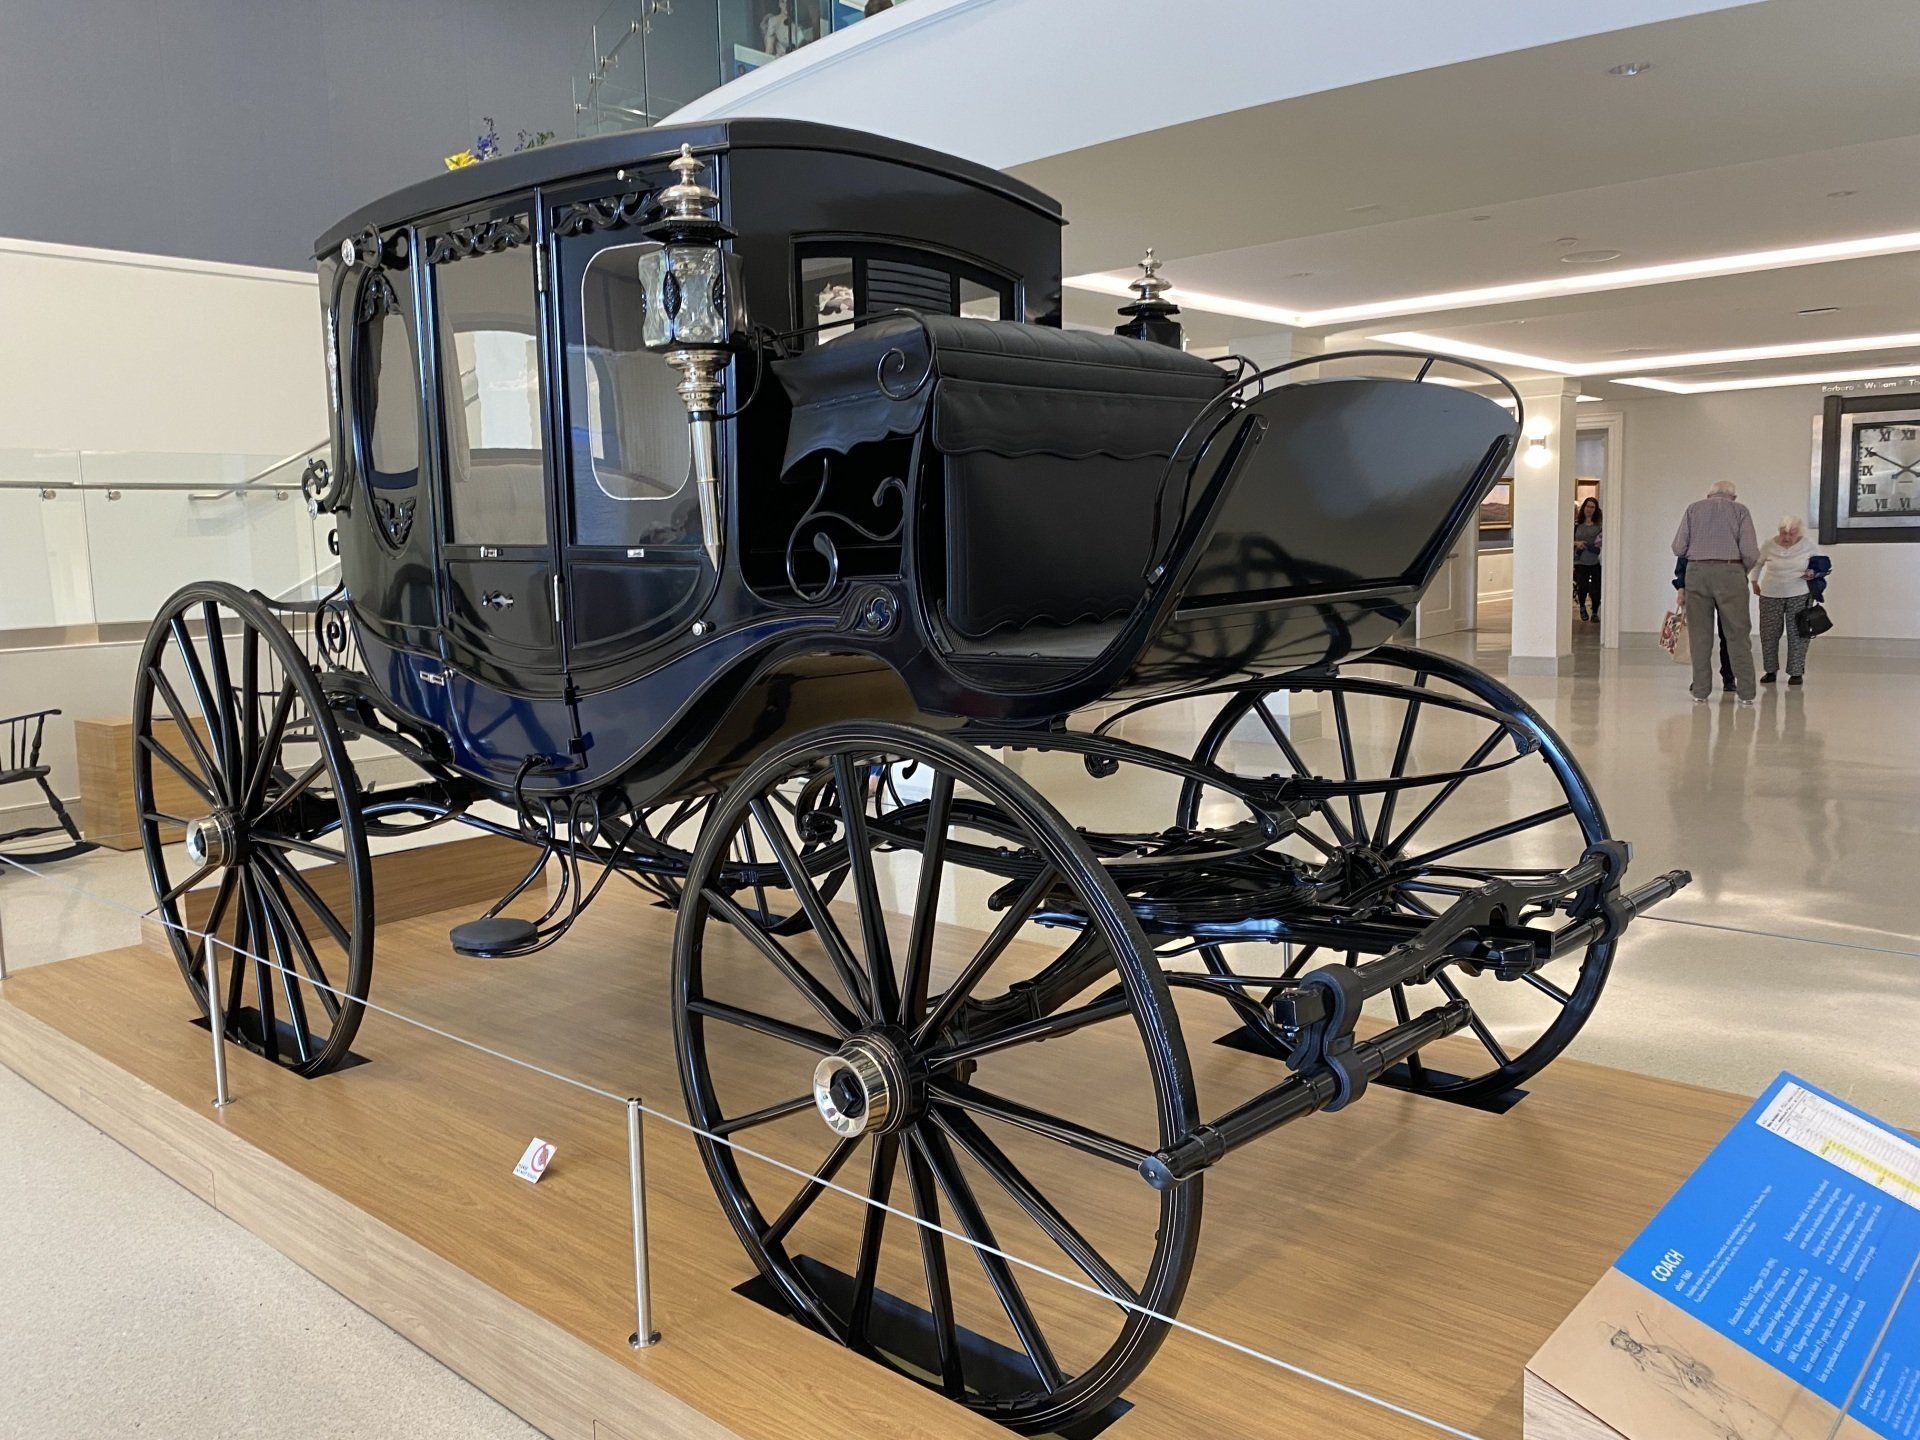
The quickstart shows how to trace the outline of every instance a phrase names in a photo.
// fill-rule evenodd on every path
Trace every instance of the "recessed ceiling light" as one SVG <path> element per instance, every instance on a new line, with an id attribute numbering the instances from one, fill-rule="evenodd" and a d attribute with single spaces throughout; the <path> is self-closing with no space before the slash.
<path id="1" fill-rule="evenodd" d="M 1556 238 L 1553 242 L 1554 245 L 1564 247 L 1578 244 L 1578 237 L 1572 236 L 1563 236 Z"/>
<path id="2" fill-rule="evenodd" d="M 1302 271 L 1290 272 L 1285 278 L 1292 279 L 1307 278 L 1313 275 L 1315 272 L 1308 270 L 1300 270 Z"/>
<path id="3" fill-rule="evenodd" d="M 1920 230 L 1853 238 L 1768 250 L 1717 255 L 1500 285 L 1390 298 L 1310 311 L 1188 290 L 1170 290 L 1167 297 L 1183 307 L 1306 328 L 1500 304 L 1545 297 L 1596 293 L 1728 275 L 1737 275 L 1851 259 L 1920 253 Z M 1064 282 L 1072 288 L 1116 296 L 1131 296 L 1130 283 L 1138 276 L 1093 272 L 1070 277 Z"/>
<path id="4" fill-rule="evenodd" d="M 1854 196 L 1859 192 L 1855 189 L 1836 189 L 1826 193 L 1826 198 L 1833 199 L 1839 199 Z"/>
<path id="5" fill-rule="evenodd" d="M 1438 336 L 1416 332 L 1375 333 L 1368 338 L 1418 349 L 1462 354 L 1474 358 L 1525 365 L 1567 375 L 1607 376 L 1631 369 L 1689 369 L 1762 360 L 1861 353 L 1867 351 L 1920 349 L 1920 333 L 1903 333 L 1685 353 L 1643 354 L 1636 360 L 1624 363 L 1615 361 L 1581 362 L 1495 351 Z"/>
<path id="6" fill-rule="evenodd" d="M 1904 365 L 1831 372 L 1789 375 L 1749 376 L 1702 382 L 1687 382 L 1645 377 L 1621 378 L 1616 383 L 1681 395 L 1726 391 L 1837 383 L 1920 376 L 1920 365 Z"/>
<path id="7" fill-rule="evenodd" d="M 1468 216 L 1469 220 L 1473 222 L 1482 222 L 1490 220 L 1492 218 L 1491 214 L 1485 213 L 1478 213 Z"/>
<path id="8" fill-rule="evenodd" d="M 1382 208 L 1381 202 L 1370 202 L 1347 207 L 1348 213 L 1366 213 Z"/>
<path id="9" fill-rule="evenodd" d="M 1830 305 L 1801 309 L 1796 312 L 1799 316 L 1811 316 L 1838 313 L 1839 307 Z"/>
<path id="10" fill-rule="evenodd" d="M 1621 258 L 1623 252 L 1616 249 L 1597 249 L 1591 250 L 1569 252 L 1558 257 L 1561 264 L 1571 265 L 1595 265 L 1607 263 Z"/>
<path id="11" fill-rule="evenodd" d="M 1642 61 L 1624 63 L 1610 67 L 1607 73 L 1611 76 L 1626 78 L 1632 78 L 1646 73 L 1655 67 L 1653 62 Z"/>

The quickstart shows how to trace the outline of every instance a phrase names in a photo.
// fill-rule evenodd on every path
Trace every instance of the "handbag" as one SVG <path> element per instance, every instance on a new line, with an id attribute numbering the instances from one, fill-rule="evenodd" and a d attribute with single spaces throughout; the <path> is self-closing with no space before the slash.
<path id="1" fill-rule="evenodd" d="M 1823 604 L 1815 600 L 1797 614 L 1794 621 L 1797 631 L 1802 638 L 1810 639 L 1825 633 L 1833 628 L 1833 623 Z"/>
<path id="2" fill-rule="evenodd" d="M 1670 658 L 1678 662 L 1690 663 L 1691 659 L 1689 647 L 1687 623 L 1683 597 L 1677 595 L 1674 607 L 1666 612 L 1657 642 Z"/>

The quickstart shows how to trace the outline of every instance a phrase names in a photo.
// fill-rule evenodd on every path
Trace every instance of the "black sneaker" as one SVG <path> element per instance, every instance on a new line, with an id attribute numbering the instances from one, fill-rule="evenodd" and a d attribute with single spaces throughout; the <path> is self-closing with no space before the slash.
<path id="1" fill-rule="evenodd" d="M 1791 686 L 1802 686 L 1804 677 L 1796 675 L 1789 677 L 1788 684 Z"/>
<path id="2" fill-rule="evenodd" d="M 1772 684 L 1776 682 L 1777 676 L 1777 672 L 1773 671 L 1767 671 L 1760 678 L 1760 683 L 1765 684 Z"/>

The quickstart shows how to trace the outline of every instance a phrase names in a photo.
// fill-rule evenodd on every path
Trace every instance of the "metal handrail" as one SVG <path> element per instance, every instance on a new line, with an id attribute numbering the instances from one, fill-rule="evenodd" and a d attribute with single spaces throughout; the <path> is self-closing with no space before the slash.
<path id="1" fill-rule="evenodd" d="M 221 498 L 254 488 L 268 492 L 300 492 L 300 482 L 265 483 L 275 472 L 327 449 L 329 442 L 324 441 L 302 448 L 273 463 L 254 474 L 233 482 L 116 480 L 110 482 L 56 479 L 12 480 L 0 478 L 0 491 L 29 490 L 41 492 L 44 498 L 52 498 L 52 492 L 106 492 L 112 497 L 123 491 L 188 492 L 196 498 Z"/>

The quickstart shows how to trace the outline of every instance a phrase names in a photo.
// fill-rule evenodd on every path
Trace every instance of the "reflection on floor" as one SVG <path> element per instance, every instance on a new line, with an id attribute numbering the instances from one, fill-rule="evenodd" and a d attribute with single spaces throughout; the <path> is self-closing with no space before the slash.
<path id="1" fill-rule="evenodd" d="M 1754 1094 L 1780 1069 L 1793 1069 L 1854 1102 L 1907 1126 L 1920 1122 L 1920 886 L 1913 883 L 1920 753 L 1910 736 L 1920 700 L 1920 656 L 1836 639 L 1815 645 L 1805 688 L 1763 687 L 1758 707 L 1689 703 L 1685 672 L 1643 635 L 1610 652 L 1582 625 L 1572 674 L 1512 682 L 1567 739 L 1604 803 L 1611 832 L 1634 843 L 1636 875 L 1688 867 L 1695 885 L 1628 935 L 1597 1013 L 1571 1052 L 1591 1061 Z M 0 1433 L 121 1433 L 148 1412 L 147 1435 L 257 1433 L 261 1416 L 297 1411 L 307 1435 L 527 1433 L 521 1425 L 283 1261 L 12 1079 L 0 1076 L 0 1292 L 13 1374 L 46 1376 L 46 1384 L 0 1387 Z M 131 943 L 148 897 L 139 856 L 97 854 L 52 870 L 46 882 L 0 873 L 0 923 L 13 967 Z M 1075 763 L 1034 776 L 1071 818 L 1145 829 L 1167 825 L 1169 797 L 1148 787 L 1103 789 Z M 339 1376 L 372 1377 L 382 1393 L 419 1404 L 416 1422 L 376 1425 L 334 1401 Z M 1526 797 L 1492 781 L 1462 787 L 1455 834 L 1525 814 Z M 1205 715 L 1177 705 L 1123 732 L 1143 741 L 1188 747 Z M 1433 646 L 1502 673 L 1506 635 L 1447 636 Z M 247 1296 L 222 1302 L 234 1340 L 225 1348 L 202 1276 L 247 1274 Z M 1440 729 L 1420 758 L 1434 769 L 1459 760 L 1462 745 Z M 1393 719 L 1366 720 L 1357 741 L 1363 753 L 1391 746 Z M 85 1313 L 70 1299 L 74 1252 L 87 1254 Z M 1277 771 L 1256 737 L 1235 737 L 1242 762 Z M 1335 765 L 1330 734 L 1302 746 L 1315 769 Z M 203 1409 L 146 1410 L 185 1385 Z M 248 1328 L 249 1304 L 279 1328 Z"/>

